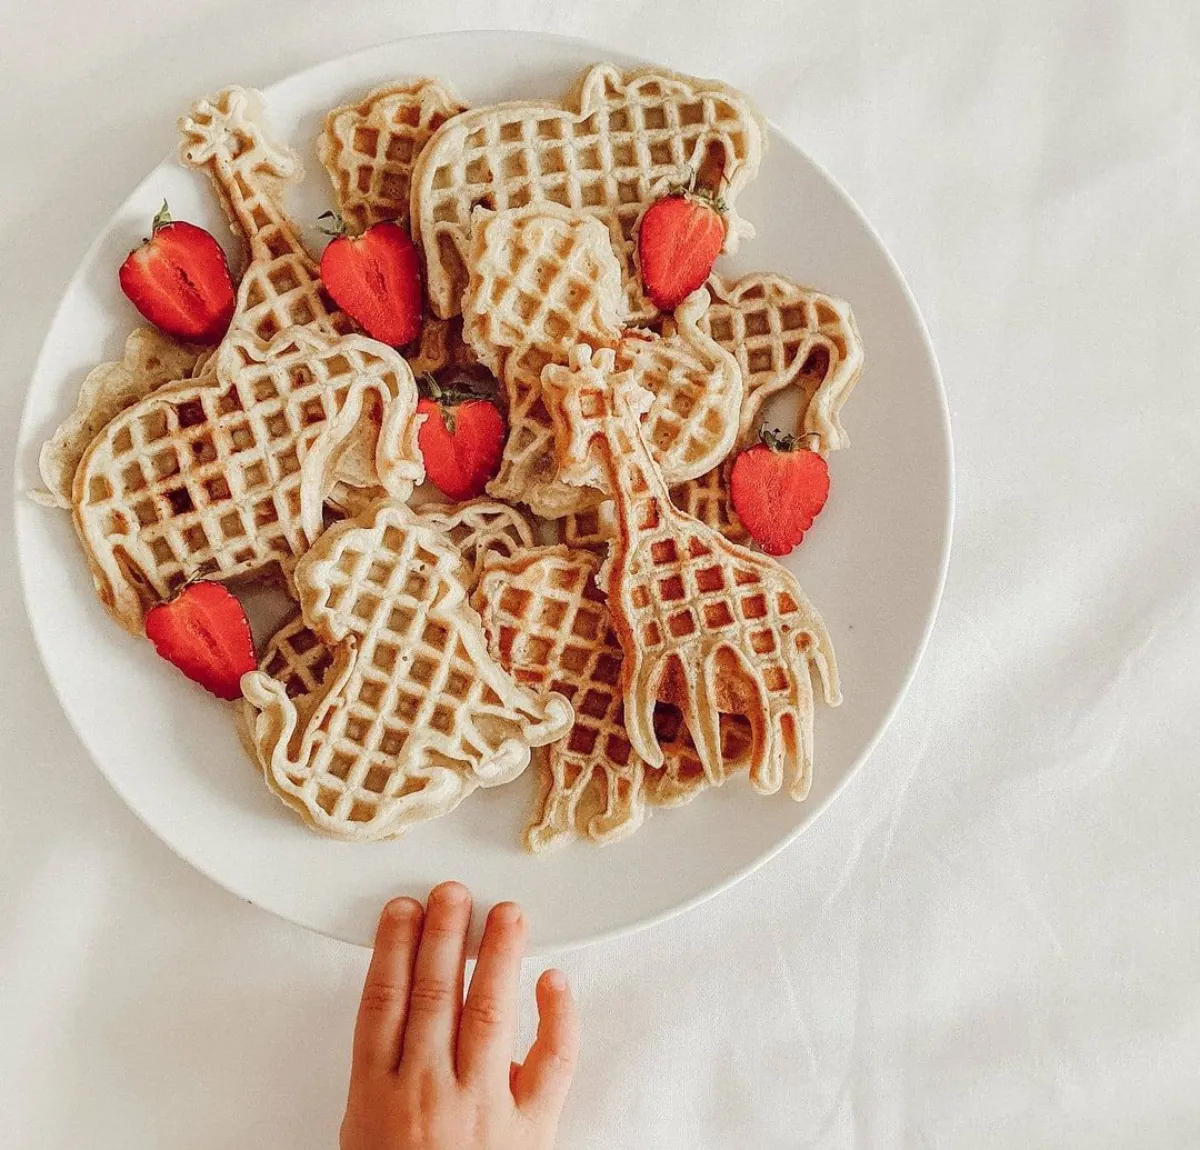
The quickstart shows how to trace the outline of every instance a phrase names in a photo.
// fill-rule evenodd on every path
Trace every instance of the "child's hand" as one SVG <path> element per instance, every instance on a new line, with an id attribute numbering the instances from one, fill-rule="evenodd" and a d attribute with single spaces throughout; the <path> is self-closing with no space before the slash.
<path id="1" fill-rule="evenodd" d="M 550 1150 L 572 1075 L 578 1044 L 578 1021 L 563 974 L 546 971 L 537 984 L 538 1034 L 523 1064 L 510 1063 L 516 1025 L 516 997 L 527 932 L 523 914 L 514 903 L 499 904 L 489 913 L 469 991 L 463 1002 L 465 939 L 471 915 L 471 894 L 459 883 L 445 883 L 431 891 L 425 913 L 415 899 L 393 899 L 382 913 L 357 1019 L 348 1102 L 340 1138 L 342 1150 Z"/>

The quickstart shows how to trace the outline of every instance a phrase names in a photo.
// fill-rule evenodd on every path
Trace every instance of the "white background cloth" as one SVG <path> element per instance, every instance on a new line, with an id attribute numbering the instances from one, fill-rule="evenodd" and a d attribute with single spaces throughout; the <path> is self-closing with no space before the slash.
<path id="1" fill-rule="evenodd" d="M 941 358 L 954 419 L 959 513 L 947 593 L 929 651 L 900 716 L 858 778 L 799 842 L 733 891 L 662 927 L 562 958 L 582 1005 L 586 1042 L 560 1145 L 566 1148 L 1186 1147 L 1200 1145 L 1200 586 L 1200 216 L 1200 6 L 1186 0 L 1016 0 L 988 5 L 949 0 L 611 0 L 583 5 L 554 0 L 199 0 L 173 6 L 150 0 L 3 0 L 0 122 L 4 474 L 27 379 L 62 286 L 108 214 L 172 145 L 172 117 L 196 95 L 232 81 L 262 85 L 336 54 L 420 32 L 492 25 L 584 35 L 743 87 L 843 183 L 884 235 L 919 298 Z M 305 933 L 235 900 L 179 861 L 138 823 L 90 763 L 61 716 L 31 643 L 7 550 L 0 603 L 0 1146 L 326 1149 L 336 1144 L 352 1016 L 367 953 Z"/>

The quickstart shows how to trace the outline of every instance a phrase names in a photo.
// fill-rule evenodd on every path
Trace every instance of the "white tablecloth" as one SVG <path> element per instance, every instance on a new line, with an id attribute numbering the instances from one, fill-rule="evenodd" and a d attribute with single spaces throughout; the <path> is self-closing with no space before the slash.
<path id="1" fill-rule="evenodd" d="M 585 1047 L 562 1138 L 563 1148 L 1028 1147 L 1179 1147 L 1200 1145 L 1200 785 L 1200 380 L 1199 376 L 1200 8 L 1186 0 L 1011 0 L 1004 4 L 790 0 L 613 0 L 584 6 L 544 0 L 199 0 L 5 3 L 0 127 L 4 474 L 27 378 L 59 292 L 95 230 L 172 142 L 171 117 L 198 93 L 232 81 L 263 84 L 335 54 L 419 32 L 487 25 L 585 35 L 741 86 L 840 179 L 879 228 L 915 288 L 939 351 L 954 414 L 959 512 L 949 586 L 930 649 L 900 717 L 846 793 L 798 843 L 735 890 L 660 928 L 563 957 L 585 1015 Z M 179 861 L 135 820 L 87 759 L 58 710 L 24 622 L 11 554 L 3 554 L 0 608 L 0 819 L 0 1145 L 16 1148 L 329 1148 L 336 1143 L 352 1013 L 367 954 L 305 933 L 238 902 Z"/>

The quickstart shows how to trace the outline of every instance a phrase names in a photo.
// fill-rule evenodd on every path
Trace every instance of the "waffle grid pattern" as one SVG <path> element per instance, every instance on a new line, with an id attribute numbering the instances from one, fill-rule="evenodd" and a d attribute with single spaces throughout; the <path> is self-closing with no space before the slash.
<path id="1" fill-rule="evenodd" d="M 413 511 L 416 518 L 445 534 L 458 550 L 461 562 L 460 573 L 468 576 L 467 588 L 474 589 L 488 556 L 509 557 L 534 546 L 532 527 L 520 513 L 505 505 L 481 499 L 458 505 L 427 504 Z M 281 684 L 289 698 L 299 699 L 315 694 L 334 661 L 329 648 L 304 620 L 302 613 L 297 612 L 279 627 L 269 641 L 259 664 L 260 670 Z"/>
<path id="2" fill-rule="evenodd" d="M 489 495 L 528 504 L 539 514 L 552 518 L 594 500 L 594 495 L 557 483 L 552 422 L 542 400 L 541 373 L 546 364 L 565 361 L 570 347 L 578 343 L 615 344 L 620 335 L 619 270 L 603 228 L 593 220 L 552 206 L 541 205 L 519 211 L 482 215 L 477 220 L 472 247 L 472 273 L 464 300 L 463 335 L 478 357 L 502 380 L 508 403 L 509 434 L 498 476 L 488 486 Z"/>
<path id="3" fill-rule="evenodd" d="M 90 370 L 82 383 L 74 411 L 43 446 L 39 458 L 39 469 L 47 490 L 30 494 L 40 503 L 70 509 L 74 475 L 87 448 L 108 422 L 123 410 L 165 384 L 191 377 L 197 366 L 203 364 L 209 351 L 181 343 L 154 328 L 138 327 L 127 337 L 121 359 L 98 365 Z"/>
<path id="4" fill-rule="evenodd" d="M 857 380 L 863 364 L 863 346 L 850 308 L 844 300 L 801 286 L 779 275 L 754 274 L 729 282 L 714 274 L 707 283 L 714 301 L 699 321 L 701 329 L 737 359 L 746 384 L 739 422 L 739 442 L 752 441 L 763 405 L 770 396 L 790 386 L 797 385 L 804 395 L 797 431 L 818 436 L 818 449 L 823 452 L 848 446 L 848 439 L 838 416 Z"/>
<path id="5" fill-rule="evenodd" d="M 282 187 L 298 170 L 298 161 L 292 152 L 270 140 L 259 120 L 258 98 L 248 90 L 234 87 L 196 104 L 181 122 L 181 156 L 185 164 L 206 171 L 232 223 L 249 243 L 251 259 L 239 286 L 236 309 L 229 333 L 248 332 L 266 344 L 282 331 L 293 326 L 318 326 L 347 335 L 354 325 L 332 305 L 324 293 L 317 266 L 301 242 L 296 227 L 282 206 Z"/>
<path id="6" fill-rule="evenodd" d="M 444 506 L 428 504 L 414 512 L 415 517 L 445 535 L 459 549 L 459 577 L 470 572 L 472 587 L 486 556 L 492 554 L 507 557 L 533 544 L 531 526 L 513 508 L 478 499 L 465 504 Z M 293 701 L 301 723 L 306 722 L 319 693 L 334 666 L 334 652 L 309 625 L 300 611 L 281 624 L 268 642 L 260 661 L 260 670 L 279 685 L 286 697 Z M 254 710 L 244 700 L 239 706 L 238 723 L 248 747 L 257 761 L 258 753 L 254 746 Z"/>
<path id="7" fill-rule="evenodd" d="M 706 752 L 702 730 L 719 740 L 718 711 L 743 715 L 764 734 L 750 771 L 757 789 L 770 792 L 782 785 L 783 749 L 793 769 L 792 793 L 799 798 L 807 791 L 811 757 L 814 670 L 821 677 L 830 703 L 837 698 L 836 668 L 825 626 L 790 574 L 772 560 L 727 542 L 719 533 L 680 513 L 670 502 L 665 483 L 651 459 L 640 430 L 639 415 L 648 398 L 629 378 L 613 372 L 613 353 L 601 350 L 592 357 L 578 348 L 570 368 L 547 373 L 548 390 L 562 424 L 569 432 L 565 461 L 581 479 L 596 469 L 604 470 L 615 499 L 618 530 L 603 576 L 616 629 L 626 656 L 624 675 L 626 717 L 632 744 L 649 764 L 661 762 L 661 751 L 652 734 L 655 699 L 677 705 L 683 711 L 710 780 L 718 782 L 725 772 L 717 747 Z"/>
<path id="8" fill-rule="evenodd" d="M 509 680 L 489 657 L 477 618 L 465 608 L 460 554 L 431 527 L 421 523 L 398 504 L 377 509 L 368 526 L 361 521 L 333 527 L 296 574 L 304 614 L 318 633 L 335 639 L 334 673 L 299 736 L 299 762 L 272 754 L 267 768 L 278 789 L 300 801 L 317 826 L 344 838 L 370 839 L 395 836 L 415 820 L 446 813 L 475 788 L 511 781 L 527 764 L 530 744 L 558 736 L 566 726 L 547 719 L 548 710 Z"/>
<path id="9" fill-rule="evenodd" d="M 309 330 L 296 329 L 282 334 L 265 353 L 240 339 L 226 342 L 220 354 L 217 378 L 155 392 L 113 419 L 89 450 L 76 477 L 76 518 L 88 549 L 141 604 L 122 613 L 127 626 L 138 630 L 142 609 L 171 596 L 191 578 L 244 576 L 275 562 L 287 570 L 321 530 L 321 504 L 330 480 L 327 471 L 309 464 L 327 462 L 339 437 L 351 429 L 343 414 L 351 404 L 359 410 L 370 395 L 383 409 L 416 391 L 400 358 L 362 337 L 328 339 Z M 414 464 L 388 478 L 394 494 L 404 495 L 421 470 Z"/>
<path id="10" fill-rule="evenodd" d="M 586 835 L 597 842 L 612 841 L 634 831 L 644 819 L 643 763 L 631 748 L 624 726 L 620 672 L 623 656 L 602 595 L 594 582 L 599 560 L 593 555 L 556 546 L 523 553 L 508 562 L 488 564 L 474 597 L 493 656 L 520 681 L 540 696 L 555 690 L 573 703 L 575 722 L 565 739 L 549 749 L 541 810 L 526 834 L 526 845 L 536 854 L 575 830 L 581 806 L 600 807 L 587 816 Z"/>
<path id="11" fill-rule="evenodd" d="M 472 211 L 481 205 L 498 211 L 546 201 L 595 216 L 606 226 L 622 268 L 627 313 L 632 320 L 653 318 L 658 311 L 641 290 L 636 233 L 642 211 L 666 186 L 679 182 L 688 170 L 707 171 L 718 156 L 721 186 L 731 209 L 731 234 L 736 237 L 739 222 L 731 206 L 739 190 L 757 171 L 762 149 L 762 129 L 752 110 L 733 92 L 666 73 L 621 74 L 610 66 L 597 66 L 582 78 L 578 105 L 514 104 L 466 112 L 441 130 L 424 154 L 413 183 L 413 211 L 430 268 L 430 289 L 434 309 L 442 316 L 456 313 L 463 288 Z"/>
<path id="12" fill-rule="evenodd" d="M 671 502 L 680 510 L 717 531 L 734 543 L 749 545 L 751 538 L 734 509 L 729 495 L 727 463 L 699 477 L 671 487 L 670 492 Z M 616 532 L 615 510 L 610 499 L 594 507 L 563 517 L 560 521 L 561 542 L 571 546 L 593 550 L 606 549 Z"/>
<path id="13" fill-rule="evenodd" d="M 618 366 L 634 374 L 639 384 L 650 392 L 654 399 L 643 421 L 643 433 L 654 460 L 670 484 L 696 478 L 724 460 L 734 445 L 737 415 L 743 398 L 742 374 L 735 358 L 707 335 L 700 325 L 709 307 L 709 296 L 703 289 L 688 297 L 677 309 L 668 330 L 658 338 L 628 338 L 622 341 L 616 360 Z"/>
<path id="14" fill-rule="evenodd" d="M 604 596 L 595 583 L 600 560 L 592 554 L 556 545 L 523 552 L 505 560 L 491 559 L 473 597 L 494 657 L 520 681 L 541 695 L 553 690 L 570 699 L 576 712 L 571 733 L 544 753 L 539 804 L 525 841 L 534 854 L 551 847 L 577 832 L 600 845 L 616 841 L 634 832 L 643 822 L 647 805 L 680 806 L 711 785 L 677 709 L 663 704 L 656 708 L 655 721 L 664 755 L 663 767 L 651 769 L 633 752 L 624 724 L 621 666 L 624 658 Z M 748 723 L 725 715 L 721 726 L 727 767 L 744 761 L 751 743 Z"/>
<path id="15" fill-rule="evenodd" d="M 427 79 L 414 82 L 385 85 L 370 92 L 360 103 L 335 108 L 328 114 L 317 146 L 318 156 L 329 175 L 342 218 L 360 232 L 383 220 L 408 220 L 412 174 L 417 157 L 433 133 L 448 119 L 466 109 L 464 102 L 442 82 Z"/>

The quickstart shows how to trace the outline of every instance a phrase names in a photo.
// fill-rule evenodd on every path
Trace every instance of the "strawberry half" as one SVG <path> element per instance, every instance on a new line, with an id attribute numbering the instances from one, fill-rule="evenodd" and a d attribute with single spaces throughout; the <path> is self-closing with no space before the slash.
<path id="1" fill-rule="evenodd" d="M 393 222 L 378 223 L 355 238 L 345 233 L 345 224 L 332 213 L 324 213 L 321 218 L 335 220 L 334 238 L 326 247 L 321 257 L 320 272 L 324 285 L 335 302 L 369 336 L 393 347 L 398 347 L 415 340 L 421 331 L 423 300 L 418 252 L 407 231 Z"/>
<path id="2" fill-rule="evenodd" d="M 226 255 L 212 234 L 191 223 L 172 220 L 165 200 L 152 225 L 152 235 L 126 257 L 118 272 L 121 288 L 143 317 L 166 333 L 189 342 L 211 345 L 220 341 L 229 326 L 235 307 L 235 293 Z"/>
<path id="3" fill-rule="evenodd" d="M 473 381 L 466 378 L 451 386 L 440 385 L 429 375 L 421 380 L 422 395 L 416 411 L 426 416 L 418 432 L 418 443 L 423 456 L 427 476 L 447 498 L 458 501 L 474 498 L 484 493 L 486 485 L 498 472 L 503 452 L 506 429 L 503 416 L 491 398 L 482 397 Z"/>
<path id="4" fill-rule="evenodd" d="M 824 458 L 815 452 L 801 448 L 793 437 L 764 429 L 762 442 L 741 453 L 734 462 L 730 482 L 731 497 L 734 508 L 752 537 L 766 553 L 776 556 L 786 555 L 799 544 L 826 502 L 830 485 L 828 467 Z"/>
<path id="5" fill-rule="evenodd" d="M 240 698 L 240 681 L 243 674 L 257 668 L 250 627 L 240 602 L 224 586 L 211 582 L 199 582 L 188 586 L 173 601 L 153 607 L 146 616 L 145 633 L 154 643 L 158 653 L 204 689 L 226 701 Z"/>
<path id="6" fill-rule="evenodd" d="M 689 295 L 704 284 L 724 244 L 726 228 L 721 201 L 702 193 L 688 191 L 671 194 L 650 205 L 642 219 L 639 234 L 639 253 L 643 285 L 654 305 L 662 310 L 672 310 Z"/>

